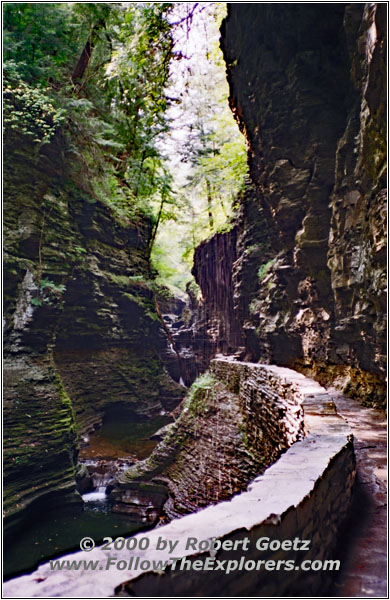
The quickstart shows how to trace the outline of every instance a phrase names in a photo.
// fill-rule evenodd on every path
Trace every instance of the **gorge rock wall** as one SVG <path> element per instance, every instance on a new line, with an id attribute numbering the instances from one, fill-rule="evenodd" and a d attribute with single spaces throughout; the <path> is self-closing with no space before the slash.
<path id="1" fill-rule="evenodd" d="M 353 395 L 375 404 L 384 402 L 385 344 L 385 222 L 386 168 L 385 161 L 386 111 L 385 59 L 386 55 L 386 6 L 382 4 L 228 4 L 228 15 L 223 24 L 221 42 L 227 67 L 231 107 L 248 142 L 248 160 L 253 187 L 251 193 L 243 196 L 238 224 L 237 259 L 233 267 L 233 295 L 245 338 L 247 357 L 291 366 L 315 375 L 324 383 L 334 383 Z"/>
<path id="2" fill-rule="evenodd" d="M 237 275 L 234 266 L 237 260 L 237 227 L 233 227 L 230 231 L 216 234 L 204 241 L 195 249 L 192 273 L 201 291 L 200 299 L 191 284 L 187 285 L 187 296 L 185 305 L 164 315 L 180 357 L 180 362 L 174 350 L 168 347 L 163 356 L 169 372 L 177 382 L 181 376 L 187 386 L 191 385 L 199 374 L 207 370 L 211 359 L 218 353 L 230 354 L 235 353 L 240 357 L 245 349 L 242 331 L 242 319 L 235 305 L 233 277 Z M 245 311 L 246 301 L 242 302 Z"/>
<path id="3" fill-rule="evenodd" d="M 41 149 L 24 137 L 11 134 L 7 139 L 4 169 L 4 277 L 5 315 L 4 380 L 5 503 L 6 524 L 18 526 L 34 506 L 41 512 L 55 505 L 81 504 L 81 499 L 75 492 L 75 474 L 79 440 L 97 427 L 109 406 L 125 403 L 139 416 L 151 416 L 172 408 L 181 400 L 183 388 L 173 382 L 162 367 L 158 353 L 166 344 L 153 305 L 147 249 L 151 226 L 147 219 L 120 220 L 108 206 L 95 198 L 73 179 L 66 141 L 60 135 Z"/>
<path id="4" fill-rule="evenodd" d="M 193 275 L 202 292 L 202 299 L 197 308 L 196 330 L 199 338 L 203 340 L 200 350 L 201 362 L 204 370 L 208 365 L 210 360 L 218 351 L 229 355 L 243 344 L 240 323 L 235 310 L 232 292 L 232 282 L 233 266 L 237 258 L 237 229 L 235 226 L 231 231 L 224 233 L 217 233 L 210 239 L 203 242 L 195 249 Z"/>

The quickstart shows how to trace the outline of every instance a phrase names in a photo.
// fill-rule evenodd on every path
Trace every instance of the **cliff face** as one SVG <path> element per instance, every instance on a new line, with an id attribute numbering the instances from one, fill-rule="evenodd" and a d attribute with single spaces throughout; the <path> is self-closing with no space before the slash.
<path id="1" fill-rule="evenodd" d="M 231 4 L 223 26 L 222 41 L 231 93 L 230 103 L 249 144 L 250 183 L 242 197 L 236 228 L 204 243 L 196 250 L 194 273 L 204 295 L 196 331 L 186 324 L 181 345 L 187 349 L 195 338 L 195 359 L 190 352 L 183 358 L 197 367 L 188 374 L 188 384 L 216 352 L 237 353 L 249 360 L 269 361 L 315 374 L 324 383 L 336 383 L 349 393 L 379 405 L 384 397 L 385 341 L 385 107 L 386 6 L 382 4 L 238 4 Z M 5 351 L 5 507 L 8 523 L 18 525 L 27 507 L 43 509 L 66 501 L 78 503 L 74 482 L 79 439 L 98 426 L 108 408 L 126 402 L 137 416 L 149 416 L 174 407 L 182 397 L 182 388 L 173 383 L 161 365 L 160 354 L 166 344 L 154 309 L 147 252 L 152 226 L 144 217 L 121 221 L 107 205 L 92 197 L 72 176 L 64 140 L 59 136 L 42 148 L 12 133 L 5 149 L 5 283 L 4 288 L 6 336 Z M 237 406 L 230 393 L 225 422 L 234 422 Z M 225 437 L 237 440 L 236 453 L 245 452 L 245 442 L 235 429 Z M 199 456 L 213 452 L 205 438 L 199 446 Z M 202 502 L 214 501 L 205 486 Z M 218 419 L 212 403 L 209 415 Z"/>
<path id="2" fill-rule="evenodd" d="M 147 249 L 151 226 L 147 220 L 120 221 L 107 206 L 89 195 L 72 180 L 64 140 L 59 137 L 39 151 L 23 137 L 9 137 L 5 155 L 5 319 L 6 323 L 4 432 L 5 436 L 5 506 L 8 523 L 17 525 L 26 514 L 24 508 L 45 507 L 81 501 L 75 493 L 75 468 L 77 463 L 78 439 L 97 427 L 110 406 L 125 402 L 137 415 L 150 416 L 177 405 L 182 396 L 182 388 L 173 382 L 162 367 L 158 354 L 165 342 L 153 304 Z"/>
<path id="3" fill-rule="evenodd" d="M 243 344 L 239 320 L 236 314 L 232 293 L 232 279 L 233 265 L 237 258 L 237 229 L 235 228 L 225 234 L 217 233 L 209 240 L 202 243 L 196 248 L 194 256 L 194 265 L 192 273 L 202 292 L 202 300 L 198 308 L 196 327 L 205 343 L 201 349 L 203 365 L 203 370 L 207 368 L 210 358 L 217 352 L 232 353 Z"/>
<path id="4" fill-rule="evenodd" d="M 384 4 L 288 5 L 230 4 L 222 30 L 222 46 L 227 66 L 231 106 L 249 145 L 248 158 L 254 190 L 243 197 L 238 225 L 237 259 L 233 268 L 235 305 L 245 333 L 247 353 L 250 357 L 295 367 L 314 374 L 324 383 L 334 382 L 353 394 L 375 403 L 382 403 L 384 396 L 385 349 L 385 129 L 386 99 L 385 72 L 386 40 L 386 8 Z"/>

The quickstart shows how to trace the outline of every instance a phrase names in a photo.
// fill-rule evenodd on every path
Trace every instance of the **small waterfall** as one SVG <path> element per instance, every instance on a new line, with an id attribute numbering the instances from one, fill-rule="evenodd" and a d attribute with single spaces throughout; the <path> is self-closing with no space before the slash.
<path id="1" fill-rule="evenodd" d="M 88 511 L 109 513 L 112 503 L 109 493 L 115 483 L 119 474 L 127 469 L 131 463 L 122 459 L 111 461 L 90 459 L 82 462 L 86 465 L 90 475 L 90 479 L 92 486 L 92 490 L 81 495 L 84 502 L 84 509 Z"/>
<path id="2" fill-rule="evenodd" d="M 85 504 L 85 510 L 91 510 L 95 512 L 108 512 L 109 508 L 109 497 L 107 493 L 108 486 L 113 480 L 112 472 L 105 472 L 106 465 L 101 461 L 92 461 L 86 461 L 88 464 L 92 478 L 93 490 L 82 495 L 82 498 Z"/>
<path id="3" fill-rule="evenodd" d="M 106 492 L 107 488 L 106 486 L 100 486 L 93 491 L 82 495 L 82 498 L 85 503 L 89 503 L 90 502 L 106 504 L 108 499 L 107 496 Z"/>

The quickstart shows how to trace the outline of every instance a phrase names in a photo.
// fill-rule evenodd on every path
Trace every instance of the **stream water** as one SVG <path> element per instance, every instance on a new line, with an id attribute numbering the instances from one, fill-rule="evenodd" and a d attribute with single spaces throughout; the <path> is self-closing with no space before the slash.
<path id="1" fill-rule="evenodd" d="M 115 537 L 123 535 L 128 536 L 145 527 L 139 523 L 131 523 L 127 517 L 106 511 L 96 510 L 98 502 L 92 510 L 87 509 L 74 516 L 60 516 L 50 515 L 32 524 L 21 533 L 17 542 L 9 543 L 5 540 L 4 563 L 4 577 L 8 578 L 18 574 L 31 572 L 41 563 L 69 552 L 79 550 L 79 544 L 81 539 L 86 536 L 92 537 L 97 544 L 107 536 Z"/>
<path id="2" fill-rule="evenodd" d="M 100 430 L 90 437 L 89 444 L 80 451 L 79 458 L 87 467 L 92 477 L 94 488 L 82 494 L 84 506 L 80 513 L 71 515 L 55 513 L 44 515 L 24 529 L 22 533 L 11 540 L 5 538 L 4 543 L 5 550 L 3 566 L 5 579 L 19 574 L 31 572 L 41 563 L 69 552 L 78 550 L 80 541 L 85 536 L 92 537 L 97 544 L 105 537 L 128 536 L 148 527 L 144 521 L 135 521 L 124 515 L 112 513 L 110 497 L 107 493 L 109 485 L 119 473 L 150 454 L 157 443 L 157 439 L 151 440 L 150 436 L 173 419 L 162 416 L 152 420 L 137 422 L 131 421 L 132 415 L 119 410 L 112 413 L 104 421 Z"/>
<path id="3" fill-rule="evenodd" d="M 107 494 L 107 486 L 100 486 L 93 491 L 82 495 L 83 500 L 85 504 L 85 510 L 93 510 L 96 512 L 109 512 L 110 508 L 109 496 Z"/>
<path id="4" fill-rule="evenodd" d="M 150 455 L 157 443 L 156 439 L 150 439 L 153 434 L 159 429 L 170 422 L 172 422 L 172 418 L 162 415 L 152 419 L 140 421 L 134 420 L 134 415 L 122 407 L 118 407 L 111 410 L 104 420 L 101 428 L 89 438 L 88 445 L 81 449 L 79 457 L 82 463 L 85 459 L 101 459 L 106 460 L 125 459 L 132 463 L 145 458 Z"/>

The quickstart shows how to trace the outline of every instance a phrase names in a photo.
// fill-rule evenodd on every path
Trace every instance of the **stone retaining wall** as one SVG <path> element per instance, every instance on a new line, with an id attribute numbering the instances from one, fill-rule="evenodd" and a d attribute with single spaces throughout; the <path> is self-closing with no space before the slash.
<path id="1" fill-rule="evenodd" d="M 211 369 L 219 380 L 223 381 L 232 392 L 238 394 L 243 413 L 247 416 L 245 426 L 246 432 L 250 446 L 256 448 L 265 458 L 266 464 L 270 464 L 276 460 L 280 454 L 298 440 L 304 437 L 304 414 L 302 404 L 302 397 L 299 391 L 299 387 L 291 381 L 281 378 L 279 373 L 255 366 L 251 363 L 240 362 L 225 358 L 219 358 L 211 362 Z"/>
<path id="2" fill-rule="evenodd" d="M 114 500 L 113 511 L 129 515 L 144 514 L 153 522 L 160 515 L 172 520 L 197 511 L 202 508 L 230 499 L 236 494 L 246 490 L 249 482 L 259 475 L 296 441 L 304 437 L 303 410 L 300 397 L 295 386 L 269 373 L 248 367 L 245 363 L 232 363 L 227 360 L 212 361 L 212 373 L 200 379 L 189 392 L 178 418 L 148 458 L 132 466 L 120 476 L 118 484 L 110 495 Z"/>
<path id="3" fill-rule="evenodd" d="M 43 565 L 33 574 L 14 579 L 4 585 L 5 597 L 89 597 L 93 596 L 108 597 L 115 594 L 135 596 L 255 596 L 259 597 L 288 596 L 309 596 L 325 592 L 332 573 L 319 570 L 303 571 L 302 560 L 331 560 L 338 528 L 347 515 L 355 473 L 355 463 L 350 428 L 336 412 L 332 399 L 317 382 L 286 368 L 216 359 L 211 366 L 215 374 L 237 390 L 245 401 L 256 402 L 266 418 L 265 406 L 273 402 L 276 410 L 298 403 L 303 408 L 306 437 L 292 445 L 280 459 L 249 485 L 248 490 L 231 499 L 182 518 L 147 533 L 138 534 L 134 539 L 147 538 L 148 549 L 134 551 L 96 548 L 87 554 L 80 552 L 62 558 L 70 560 L 99 561 L 95 570 L 51 571 L 49 564 Z M 260 538 L 267 538 L 277 544 L 283 540 L 309 540 L 306 549 L 297 541 L 292 548 L 276 549 L 263 550 L 255 546 Z M 188 564 L 177 562 L 175 568 L 148 567 L 148 562 L 185 557 L 192 562 L 192 568 L 187 570 Z M 211 556 L 220 561 L 236 561 L 227 575 L 227 562 L 221 564 L 226 570 L 205 570 L 203 562 Z M 225 550 L 204 550 L 213 537 L 217 544 L 225 542 Z M 160 540 L 177 544 L 172 552 L 157 548 Z M 189 537 L 198 539 L 195 549 L 188 542 Z M 263 406 L 261 398 L 269 398 Z M 134 562 L 138 556 L 138 569 Z M 112 562 L 107 570 L 109 557 Z M 295 560 L 295 564 L 285 562 Z"/>

